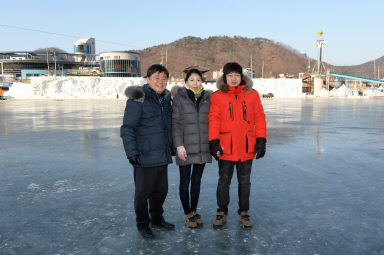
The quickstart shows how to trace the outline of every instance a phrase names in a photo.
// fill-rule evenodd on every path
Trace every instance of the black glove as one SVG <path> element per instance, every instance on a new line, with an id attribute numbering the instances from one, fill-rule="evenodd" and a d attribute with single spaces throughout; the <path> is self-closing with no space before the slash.
<path id="1" fill-rule="evenodd" d="M 256 159 L 262 158 L 265 154 L 266 150 L 266 142 L 267 142 L 265 138 L 259 137 L 257 138 L 256 139 L 256 143 L 254 153 L 255 151 Z"/>
<path id="2" fill-rule="evenodd" d="M 219 139 L 216 139 L 209 141 L 210 149 L 210 154 L 217 160 L 219 159 L 218 154 L 219 152 L 221 156 L 222 154 L 223 156 L 223 151 L 221 146 L 220 145 L 220 141 Z"/>
<path id="3" fill-rule="evenodd" d="M 177 154 L 177 149 L 174 147 L 172 147 L 171 152 L 171 156 L 176 156 Z"/>
<path id="4" fill-rule="evenodd" d="M 129 158 L 129 162 L 134 166 L 135 165 L 140 165 L 141 163 L 139 156 L 140 155 L 135 155 Z"/>

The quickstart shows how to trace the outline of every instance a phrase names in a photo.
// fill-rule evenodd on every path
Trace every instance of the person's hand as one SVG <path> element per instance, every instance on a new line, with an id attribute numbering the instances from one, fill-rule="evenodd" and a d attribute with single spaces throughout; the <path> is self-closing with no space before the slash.
<path id="1" fill-rule="evenodd" d="M 256 139 L 256 143 L 254 153 L 255 151 L 256 159 L 258 159 L 264 157 L 266 150 L 266 142 L 267 142 L 265 138 L 259 137 L 257 138 Z"/>
<path id="2" fill-rule="evenodd" d="M 141 163 L 139 156 L 140 155 L 135 155 L 129 158 L 129 162 L 134 166 L 135 165 L 140 165 Z"/>
<path id="3" fill-rule="evenodd" d="M 210 141 L 209 140 L 210 149 L 210 153 L 217 161 L 219 158 L 219 154 L 222 155 L 223 155 L 223 151 L 221 146 L 220 145 L 220 140 L 218 139 L 214 139 Z"/>
<path id="4" fill-rule="evenodd" d="M 178 146 L 177 149 L 177 155 L 181 160 L 186 161 L 187 155 L 186 151 L 184 146 Z"/>

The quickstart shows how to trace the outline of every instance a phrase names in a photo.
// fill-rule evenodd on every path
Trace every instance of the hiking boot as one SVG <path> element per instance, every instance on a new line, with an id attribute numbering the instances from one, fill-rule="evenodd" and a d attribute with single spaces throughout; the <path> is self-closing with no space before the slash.
<path id="1" fill-rule="evenodd" d="M 241 222 L 244 228 L 247 228 L 252 227 L 253 223 L 249 216 L 248 212 L 241 212 L 239 216 Z"/>
<path id="2" fill-rule="evenodd" d="M 154 239 L 155 236 L 153 234 L 150 227 L 147 224 L 146 226 L 138 227 L 138 231 L 141 236 L 146 239 Z"/>
<path id="3" fill-rule="evenodd" d="M 191 213 L 185 216 L 185 223 L 188 228 L 196 228 L 197 226 L 197 221 L 196 223 L 195 218 L 193 214 Z"/>
<path id="4" fill-rule="evenodd" d="M 224 212 L 220 211 L 219 213 L 218 211 L 213 222 L 213 227 L 215 228 L 219 228 L 223 226 L 226 221 L 226 217 L 227 217 Z"/>
<path id="5" fill-rule="evenodd" d="M 175 225 L 171 223 L 167 222 L 163 219 L 159 222 L 151 222 L 151 225 L 153 228 L 157 228 L 167 230 L 173 230 L 175 229 Z"/>
<path id="6" fill-rule="evenodd" d="M 202 225 L 203 223 L 203 221 L 200 215 L 201 214 L 199 214 L 195 211 L 192 212 L 192 213 L 194 216 L 195 222 L 196 220 L 197 225 Z"/>

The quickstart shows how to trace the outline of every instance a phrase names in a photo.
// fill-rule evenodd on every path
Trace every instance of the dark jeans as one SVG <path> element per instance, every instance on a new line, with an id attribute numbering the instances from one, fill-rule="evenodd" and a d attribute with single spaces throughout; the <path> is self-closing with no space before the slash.
<path id="1" fill-rule="evenodd" d="M 201 180 L 205 164 L 193 164 L 192 177 L 191 174 L 192 165 L 179 166 L 180 178 L 179 193 L 185 215 L 189 214 L 193 211 L 196 211 L 199 198 Z M 191 188 L 189 192 L 189 185 L 191 182 Z"/>
<path id="2" fill-rule="evenodd" d="M 218 207 L 217 211 L 223 211 L 227 216 L 228 212 L 228 207 L 230 200 L 229 191 L 230 185 L 234 170 L 234 166 L 236 165 L 238 184 L 239 209 L 238 212 L 239 214 L 244 211 L 249 211 L 249 200 L 251 183 L 250 182 L 250 177 L 253 159 L 244 162 L 220 160 L 218 161 L 219 169 L 219 177 L 216 196 L 217 198 Z"/>
<path id="3" fill-rule="evenodd" d="M 153 167 L 135 167 L 134 170 L 135 194 L 134 200 L 134 204 L 136 216 L 137 227 L 140 228 L 147 226 L 150 222 L 155 223 L 159 223 L 163 218 L 163 208 L 162 206 L 164 202 L 167 195 L 168 189 L 168 165 Z M 149 202 L 149 214 L 148 211 L 148 200 Z M 148 218 L 150 213 L 151 218 L 152 219 Z"/>

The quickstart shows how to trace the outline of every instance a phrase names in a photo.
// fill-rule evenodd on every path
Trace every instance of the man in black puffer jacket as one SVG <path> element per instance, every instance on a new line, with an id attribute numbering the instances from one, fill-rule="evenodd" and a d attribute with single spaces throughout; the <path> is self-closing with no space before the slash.
<path id="1" fill-rule="evenodd" d="M 155 238 L 149 225 L 165 229 L 174 229 L 174 225 L 165 221 L 163 217 L 163 204 L 167 195 L 168 189 L 168 175 L 167 177 L 168 164 L 172 163 L 172 135 L 171 131 L 172 119 L 171 97 L 170 93 L 166 88 L 169 74 L 166 68 L 160 65 L 157 64 L 150 66 L 147 72 L 147 83 L 142 87 L 130 87 L 125 91 L 128 98 L 125 111 L 123 123 L 121 127 L 121 135 L 123 142 L 126 155 L 134 169 L 135 193 L 134 204 L 138 231 L 145 238 Z M 148 200 L 149 202 L 149 214 L 148 211 Z"/>

